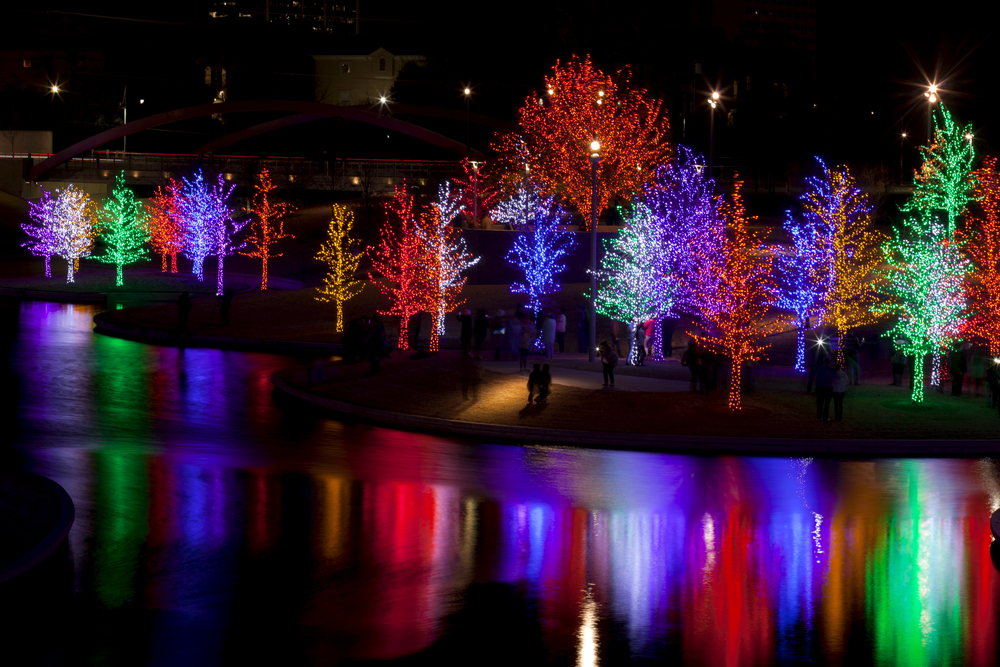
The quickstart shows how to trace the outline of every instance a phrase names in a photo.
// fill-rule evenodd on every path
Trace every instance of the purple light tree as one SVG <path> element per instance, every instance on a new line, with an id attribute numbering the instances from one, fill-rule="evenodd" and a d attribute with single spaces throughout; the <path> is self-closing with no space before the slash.
<path id="1" fill-rule="evenodd" d="M 184 254 L 193 261 L 192 273 L 197 276 L 199 283 L 204 280 L 203 264 L 206 257 L 215 254 L 219 236 L 220 216 L 229 216 L 232 212 L 224 205 L 234 186 L 226 189 L 223 177 L 219 175 L 217 185 L 207 184 L 200 168 L 191 180 L 183 177 L 181 186 L 177 189 L 176 202 L 177 212 L 183 230 L 184 246 Z"/>
<path id="2" fill-rule="evenodd" d="M 33 255 L 45 257 L 45 277 L 51 278 L 51 257 L 57 253 L 58 249 L 54 231 L 55 215 L 55 202 L 50 191 L 42 189 L 42 198 L 37 202 L 29 202 L 29 216 L 36 225 L 22 223 L 22 228 L 30 238 L 20 246 L 27 248 Z"/>

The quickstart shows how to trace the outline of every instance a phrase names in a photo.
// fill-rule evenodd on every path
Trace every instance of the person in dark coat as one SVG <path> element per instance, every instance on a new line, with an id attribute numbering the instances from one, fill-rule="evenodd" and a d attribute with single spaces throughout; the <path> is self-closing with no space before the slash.
<path id="1" fill-rule="evenodd" d="M 370 374 L 375 375 L 379 373 L 380 369 L 380 362 L 384 347 L 382 337 L 377 323 L 373 322 L 369 324 L 364 345 L 364 351 L 368 358 L 370 365 Z"/>
<path id="2" fill-rule="evenodd" d="M 178 312 L 178 335 L 187 335 L 187 325 L 192 306 L 189 292 L 182 293 L 177 302 Z"/>
<path id="3" fill-rule="evenodd" d="M 527 383 L 527 388 L 529 392 L 528 399 L 529 404 L 533 403 L 534 399 L 533 398 L 535 390 L 540 388 L 540 384 L 542 380 L 540 365 L 536 363 L 533 365 L 533 369 L 530 373 Z"/>
<path id="4" fill-rule="evenodd" d="M 459 313 L 456 313 L 456 317 L 461 324 L 461 331 L 460 335 L 461 345 L 461 349 L 464 351 L 470 350 L 472 346 L 473 326 L 471 315 L 471 310 L 467 309 Z"/>
<path id="5" fill-rule="evenodd" d="M 581 353 L 587 353 L 589 348 L 589 322 L 588 315 L 584 307 L 580 306 L 578 309 L 579 318 L 577 326 L 578 338 L 578 351 Z"/>
<path id="6" fill-rule="evenodd" d="M 952 389 L 951 394 L 954 396 L 961 396 L 964 376 L 967 371 L 967 364 L 965 352 L 962 349 L 952 350 L 949 361 L 950 370 L 952 375 Z"/>
<path id="7" fill-rule="evenodd" d="M 830 357 L 826 357 L 822 365 L 818 369 L 816 376 L 816 405 L 817 421 L 829 421 L 829 411 L 834 392 L 833 390 L 834 370 Z"/>
<path id="8" fill-rule="evenodd" d="M 422 312 L 418 311 L 409 316 L 407 324 L 407 329 L 409 349 L 415 350 L 419 350 L 419 338 Z"/>
<path id="9" fill-rule="evenodd" d="M 357 316 L 352 313 L 349 320 L 342 338 L 343 342 L 343 360 L 345 364 L 354 364 L 362 354 L 366 338 L 366 334 L 365 327 Z"/>
<path id="10" fill-rule="evenodd" d="M 474 351 L 481 351 L 485 340 L 489 330 L 490 323 L 486 310 L 482 308 L 478 310 L 477 316 L 473 325 L 473 336 L 475 343 Z"/>
<path id="11" fill-rule="evenodd" d="M 539 377 L 539 395 L 538 402 L 543 402 L 547 401 L 547 398 L 550 393 L 551 379 L 550 367 L 549 364 L 543 364 L 540 376 Z"/>
<path id="12" fill-rule="evenodd" d="M 690 390 L 693 394 L 698 391 L 698 383 L 701 378 L 701 366 L 703 362 L 703 356 L 696 340 L 691 340 L 681 360 L 681 365 L 689 367 L 690 373 Z"/>
<path id="13" fill-rule="evenodd" d="M 218 297 L 222 324 L 224 326 L 229 326 L 229 313 L 232 305 L 233 297 L 232 292 L 224 291 L 223 295 Z"/>

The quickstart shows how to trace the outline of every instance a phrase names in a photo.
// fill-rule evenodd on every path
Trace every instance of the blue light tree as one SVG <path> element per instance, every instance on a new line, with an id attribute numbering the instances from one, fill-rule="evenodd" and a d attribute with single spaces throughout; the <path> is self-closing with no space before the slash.
<path id="1" fill-rule="evenodd" d="M 787 210 L 784 228 L 791 241 L 791 247 L 787 249 L 776 246 L 772 247 L 775 257 L 775 271 L 779 289 L 774 306 L 793 313 L 797 332 L 797 341 L 795 371 L 806 372 L 805 359 L 805 334 L 810 318 L 816 318 L 818 324 L 824 313 L 823 306 L 830 283 L 831 256 L 825 238 L 821 233 L 823 222 L 817 215 L 807 210 L 799 219 Z"/>
<path id="2" fill-rule="evenodd" d="M 177 212 L 182 224 L 184 240 L 184 254 L 193 261 L 192 273 L 197 276 L 199 283 L 204 280 L 203 264 L 205 258 L 215 253 L 217 238 L 217 217 L 219 213 L 219 204 L 212 190 L 223 188 L 221 174 L 219 187 L 213 188 L 206 183 L 200 168 L 191 180 L 182 177 L 182 184 L 177 191 Z"/>
<path id="3" fill-rule="evenodd" d="M 511 293 L 527 295 L 527 306 L 535 315 L 546 305 L 548 296 L 562 290 L 557 278 L 566 268 L 565 260 L 576 244 L 574 235 L 560 228 L 562 211 L 552 198 L 543 198 L 536 193 L 529 192 L 522 186 L 512 199 L 499 205 L 501 217 L 491 216 L 511 223 L 518 232 L 515 236 L 513 246 L 506 256 L 509 262 L 524 273 L 524 281 L 510 285 Z M 505 215 L 504 208 L 512 211 L 513 215 Z"/>

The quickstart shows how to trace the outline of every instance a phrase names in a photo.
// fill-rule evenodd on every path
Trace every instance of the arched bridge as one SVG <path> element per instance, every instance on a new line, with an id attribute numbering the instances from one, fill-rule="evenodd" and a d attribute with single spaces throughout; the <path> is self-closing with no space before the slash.
<path id="1" fill-rule="evenodd" d="M 397 115 L 434 117 L 466 122 L 505 131 L 515 130 L 516 125 L 481 115 L 440 108 L 398 104 L 389 105 L 392 115 L 380 112 L 382 107 L 349 107 L 310 102 L 286 101 L 238 101 L 194 106 L 152 115 L 105 131 L 81 141 L 51 156 L 30 169 L 29 180 L 38 181 L 53 169 L 82 154 L 116 140 L 147 129 L 185 120 L 218 114 L 249 112 L 288 112 L 292 115 L 255 125 L 220 138 L 197 149 L 196 153 L 204 155 L 213 153 L 234 143 L 274 130 L 306 122 L 330 118 L 343 118 L 372 125 L 413 137 L 462 156 L 466 155 L 467 145 L 443 135 L 395 117 Z M 472 149 L 468 153 L 475 159 L 484 159 L 482 152 Z"/>

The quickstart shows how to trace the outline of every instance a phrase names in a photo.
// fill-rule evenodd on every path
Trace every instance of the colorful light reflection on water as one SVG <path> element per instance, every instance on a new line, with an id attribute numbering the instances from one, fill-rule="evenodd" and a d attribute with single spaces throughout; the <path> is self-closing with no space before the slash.
<path id="1" fill-rule="evenodd" d="M 152 347 L 91 334 L 91 307 L 28 303 L 21 309 L 18 333 L 9 350 L 16 394 L 8 459 L 62 482 L 77 503 L 78 520 L 71 535 L 72 591 L 55 620 L 69 639 L 48 647 L 57 659 L 104 664 L 214 664 L 271 659 L 285 665 L 401 659 L 497 663 L 624 664 L 670 659 L 701 665 L 754 665 L 820 663 L 898 665 L 997 664 L 998 574 L 990 559 L 989 515 L 1000 503 L 1000 470 L 991 460 L 843 460 L 717 457 L 477 444 L 337 422 L 274 405 L 268 375 L 294 360 L 272 356 Z"/>

